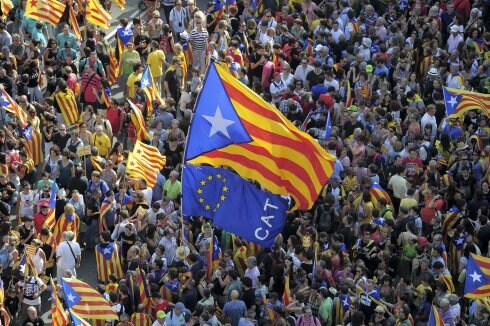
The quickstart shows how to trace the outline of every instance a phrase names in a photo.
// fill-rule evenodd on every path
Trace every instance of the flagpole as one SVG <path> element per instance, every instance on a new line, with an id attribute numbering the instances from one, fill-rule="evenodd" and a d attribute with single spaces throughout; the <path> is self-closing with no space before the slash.
<path id="1" fill-rule="evenodd" d="M 183 186 L 184 182 L 184 170 L 186 166 L 185 163 L 185 159 L 187 155 L 187 151 L 188 139 L 190 138 L 191 134 L 191 127 L 193 123 L 194 118 L 195 118 L 194 114 L 192 114 L 188 129 L 187 136 L 184 143 L 184 151 L 183 164 L 181 165 L 182 169 L 181 178 L 181 183 Z M 184 187 L 182 187 L 181 201 L 180 208 L 181 213 L 182 217 L 182 225 L 183 227 L 184 215 L 184 209 L 183 211 L 184 203 Z M 194 112 L 196 112 L 196 107 L 198 104 L 200 100 L 202 94 L 202 90 L 201 90 L 198 95 L 196 99 L 196 101 L 194 105 Z M 206 72 L 203 80 L 205 81 L 209 75 L 210 67 L 213 63 L 209 63 L 206 69 Z"/>

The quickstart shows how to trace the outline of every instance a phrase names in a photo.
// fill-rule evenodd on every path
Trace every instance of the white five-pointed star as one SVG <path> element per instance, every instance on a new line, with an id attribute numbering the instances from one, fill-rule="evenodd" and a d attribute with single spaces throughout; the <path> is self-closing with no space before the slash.
<path id="1" fill-rule="evenodd" d="M 456 97 L 451 96 L 451 98 L 448 102 L 451 106 L 455 106 L 457 104 Z"/>
<path id="2" fill-rule="evenodd" d="M 344 306 L 348 306 L 349 305 L 347 296 L 343 301 L 342 299 L 342 303 Z"/>
<path id="3" fill-rule="evenodd" d="M 31 129 L 27 129 L 25 132 L 25 136 L 26 138 L 30 138 L 31 136 L 32 130 Z"/>
<path id="4" fill-rule="evenodd" d="M 105 254 L 103 255 L 107 254 L 111 254 L 111 252 L 110 248 L 105 248 L 103 253 Z"/>
<path id="5" fill-rule="evenodd" d="M 472 279 L 472 282 L 477 282 L 475 281 L 481 282 L 481 279 L 482 275 L 478 274 L 475 270 L 473 273 L 469 275 Z"/>
<path id="6" fill-rule="evenodd" d="M 209 136 L 210 137 L 219 132 L 220 132 L 229 139 L 230 139 L 229 133 L 228 132 L 227 127 L 235 123 L 235 121 L 223 118 L 219 105 L 216 110 L 215 115 L 213 116 L 202 115 L 202 117 L 208 121 L 211 125 L 211 128 Z"/>
<path id="7" fill-rule="evenodd" d="M 455 241 L 457 245 L 461 245 L 464 241 L 466 239 L 462 238 L 460 238 Z"/>
<path id="8" fill-rule="evenodd" d="M 75 301 L 75 296 L 71 293 L 69 293 L 67 297 L 68 301 L 73 302 Z"/>
<path id="9" fill-rule="evenodd" d="M 406 6 L 407 5 L 403 2 L 402 1 L 399 5 L 399 7 L 403 12 L 405 10 Z"/>
<path id="10" fill-rule="evenodd" d="M 132 34 L 131 31 L 127 30 L 129 29 L 125 29 L 122 31 L 122 35 L 124 36 L 128 36 Z"/>
<path id="11" fill-rule="evenodd" d="M 150 84 L 149 80 L 145 78 L 146 79 L 142 79 L 141 82 L 142 89 L 143 88 L 150 86 Z"/>

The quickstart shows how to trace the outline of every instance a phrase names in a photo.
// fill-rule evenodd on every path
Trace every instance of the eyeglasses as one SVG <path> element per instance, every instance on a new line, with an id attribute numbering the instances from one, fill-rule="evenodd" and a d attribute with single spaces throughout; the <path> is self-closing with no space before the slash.
<path id="1" fill-rule="evenodd" d="M 200 21 L 196 21 L 196 24 L 202 24 L 202 22 Z"/>
<path id="2" fill-rule="evenodd" d="M 271 15 L 267 15 L 269 16 L 266 16 L 266 18 L 271 18 Z"/>
<path id="3" fill-rule="evenodd" d="M 383 315 L 384 315 L 384 312 L 376 312 L 376 314 Z"/>

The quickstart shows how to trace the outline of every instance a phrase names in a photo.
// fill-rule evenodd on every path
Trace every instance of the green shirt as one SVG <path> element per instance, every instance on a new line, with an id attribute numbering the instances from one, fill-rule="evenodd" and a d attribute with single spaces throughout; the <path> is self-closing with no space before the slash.
<path id="1" fill-rule="evenodd" d="M 127 52 L 126 50 L 122 55 L 122 62 L 123 74 L 127 75 L 131 75 L 129 74 L 133 73 L 133 64 L 127 62 L 128 59 L 131 62 L 139 59 L 139 55 L 137 51 Z"/>
<path id="2" fill-rule="evenodd" d="M 319 308 L 319 316 L 322 322 L 324 322 L 326 326 L 331 326 L 333 321 L 332 315 L 333 302 L 331 298 L 326 298 L 321 304 Z"/>
<path id="3" fill-rule="evenodd" d="M 182 187 L 181 182 L 177 180 L 173 185 L 170 180 L 167 180 L 164 185 L 163 189 L 165 194 L 172 200 L 174 200 L 180 195 L 182 191 Z"/>

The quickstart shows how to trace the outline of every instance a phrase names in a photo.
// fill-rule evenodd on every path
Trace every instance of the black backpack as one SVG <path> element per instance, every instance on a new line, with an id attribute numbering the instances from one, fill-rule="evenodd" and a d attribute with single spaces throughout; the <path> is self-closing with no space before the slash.
<path id="1" fill-rule="evenodd" d="M 332 206 L 328 207 L 327 208 L 325 204 L 320 204 L 318 207 L 318 227 L 319 231 L 328 233 L 331 231 L 333 224 L 333 213 L 334 207 Z"/>

